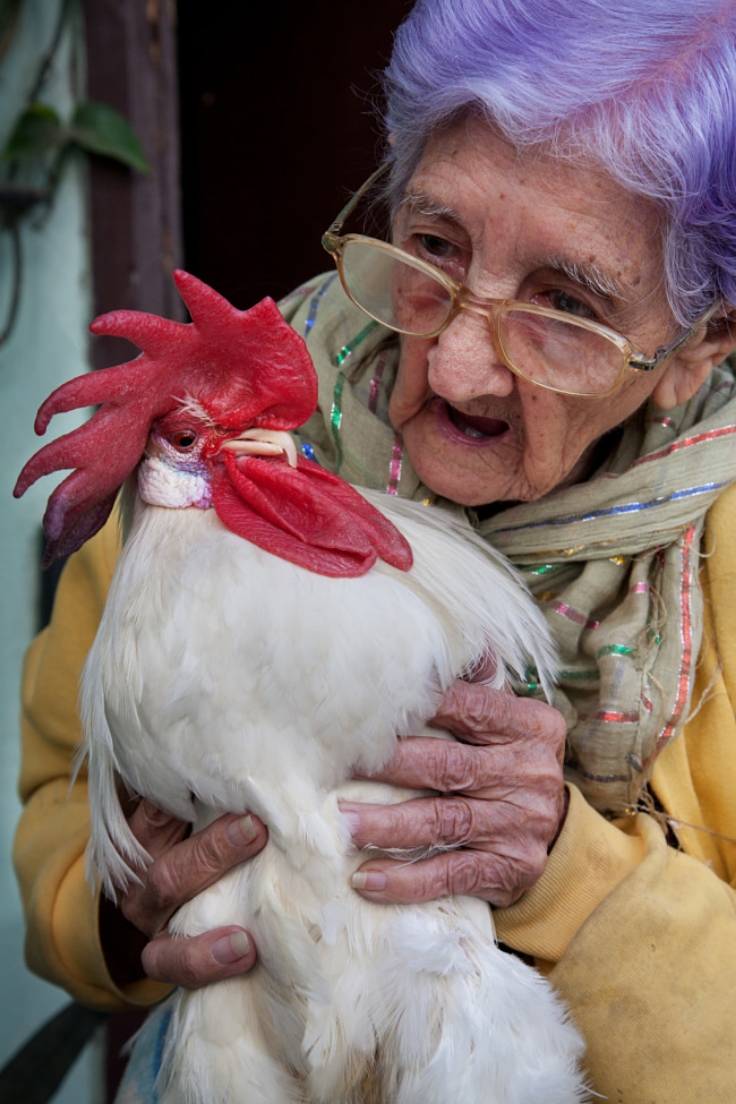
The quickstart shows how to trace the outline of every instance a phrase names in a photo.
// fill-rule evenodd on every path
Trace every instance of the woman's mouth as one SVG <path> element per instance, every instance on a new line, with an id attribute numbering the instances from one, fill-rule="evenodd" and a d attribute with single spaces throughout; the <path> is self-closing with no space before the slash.
<path id="1" fill-rule="evenodd" d="M 473 440 L 484 440 L 490 438 L 498 438 L 509 430 L 509 423 L 504 420 L 475 416 L 463 413 L 448 404 L 444 403 L 446 414 L 452 425 L 466 437 Z"/>

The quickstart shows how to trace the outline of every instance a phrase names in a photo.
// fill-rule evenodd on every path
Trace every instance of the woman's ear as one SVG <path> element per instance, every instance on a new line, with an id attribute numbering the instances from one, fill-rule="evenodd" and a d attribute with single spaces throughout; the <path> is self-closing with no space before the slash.
<path id="1" fill-rule="evenodd" d="M 691 338 L 687 345 L 677 353 L 667 362 L 663 373 L 652 393 L 652 397 L 661 409 L 671 409 L 688 401 L 698 390 L 712 370 L 726 359 L 736 348 L 736 309 L 729 309 L 728 315 L 709 324 Z"/>

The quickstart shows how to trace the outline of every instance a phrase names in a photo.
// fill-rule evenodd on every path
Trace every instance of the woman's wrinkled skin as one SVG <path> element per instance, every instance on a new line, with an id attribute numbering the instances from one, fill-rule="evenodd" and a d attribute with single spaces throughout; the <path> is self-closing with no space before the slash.
<path id="1" fill-rule="evenodd" d="M 572 166 L 543 155 L 519 155 L 484 123 L 473 119 L 460 122 L 433 137 L 410 183 L 394 229 L 397 244 L 437 264 L 480 296 L 528 300 L 598 319 L 650 356 L 679 331 L 664 294 L 657 211 L 596 170 Z M 566 725 L 549 705 L 458 681 L 445 695 L 435 722 L 458 736 L 457 744 L 420 737 L 401 742 L 380 780 L 439 793 L 393 806 L 344 805 L 358 846 L 401 847 L 442 844 L 457 848 L 418 863 L 369 860 L 354 877 L 354 888 L 374 901 L 410 902 L 467 892 L 502 907 L 512 903 L 543 874 L 547 854 L 563 825 L 567 805 L 562 773 Z M 650 395 L 665 409 L 688 400 L 727 351 L 717 331 L 699 331 L 684 350 L 651 373 L 629 373 L 620 389 L 605 398 L 573 398 L 542 390 L 514 376 L 501 361 L 485 320 L 463 311 L 437 339 L 403 338 L 399 373 L 388 411 L 418 474 L 433 491 L 465 505 L 533 500 L 587 476 L 596 442 L 630 416 Z M 166 924 L 178 907 L 265 845 L 267 830 L 257 818 L 222 817 L 196 836 L 185 838 L 187 826 L 158 812 L 144 800 L 131 815 L 131 829 L 155 858 L 141 886 L 132 887 L 102 919 L 104 945 L 140 950 L 146 975 L 191 988 L 250 970 L 257 952 L 242 930 L 233 926 L 185 940 L 166 935 Z M 110 951 L 111 972 L 121 985 L 141 974 Z"/>
<path id="2" fill-rule="evenodd" d="M 632 196 L 602 172 L 576 167 L 538 153 L 521 155 L 478 120 L 464 121 L 433 138 L 407 188 L 407 198 L 395 222 L 395 244 L 431 262 L 481 296 L 528 301 L 598 321 L 628 338 L 637 350 L 650 356 L 680 331 L 668 307 L 663 284 L 657 212 L 650 203 Z M 534 500 L 585 477 L 594 444 L 653 396 L 661 407 L 674 407 L 693 381 L 693 353 L 702 333 L 682 352 L 651 373 L 630 371 L 617 392 L 600 398 L 566 396 L 547 391 L 513 375 L 499 357 L 487 322 L 474 312 L 462 311 L 439 337 L 429 340 L 404 336 L 399 374 L 390 399 L 389 415 L 423 481 L 437 493 L 465 505 Z"/>
<path id="3" fill-rule="evenodd" d="M 139 884 L 131 883 L 127 891 L 118 895 L 117 908 L 103 899 L 101 907 L 101 936 L 112 978 L 121 987 L 144 976 L 192 988 L 250 970 L 256 959 L 255 948 L 242 929 L 235 926 L 214 930 L 186 940 L 168 935 L 167 924 L 179 907 L 221 878 L 224 874 L 262 849 L 268 837 L 264 824 L 254 816 L 224 815 L 198 834 L 189 837 L 189 824 L 164 814 L 144 798 L 135 806 L 128 820 L 132 831 L 154 859 Z"/>

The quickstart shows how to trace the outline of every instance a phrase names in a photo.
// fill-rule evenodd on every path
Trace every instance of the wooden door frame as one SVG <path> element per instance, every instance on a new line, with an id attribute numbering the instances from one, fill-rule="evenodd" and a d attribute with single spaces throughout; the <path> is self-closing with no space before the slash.
<path id="1" fill-rule="evenodd" d="M 83 10 L 88 98 L 111 105 L 124 116 L 136 132 L 152 170 L 147 176 L 99 158 L 92 159 L 89 170 L 89 225 L 94 315 L 115 309 L 134 309 L 184 321 L 185 311 L 171 279 L 173 270 L 183 264 L 175 0 L 83 0 Z M 106 1102 L 114 1099 L 125 1064 L 120 1050 L 145 1019 L 145 1011 L 113 1014 L 105 1025 L 104 1085 Z M 135 352 L 123 338 L 91 338 L 90 353 L 93 368 L 102 368 L 130 358 Z"/>
<path id="2" fill-rule="evenodd" d="M 182 320 L 185 312 L 171 279 L 172 271 L 183 263 L 182 237 L 175 2 L 164 0 L 83 0 L 88 98 L 111 105 L 124 116 L 136 132 L 153 171 L 146 176 L 97 157 L 90 166 L 90 227 L 94 307 L 95 315 L 113 309 L 138 309 Z M 119 339 L 106 338 L 92 343 L 93 367 L 104 367 L 130 355 L 130 346 Z"/>

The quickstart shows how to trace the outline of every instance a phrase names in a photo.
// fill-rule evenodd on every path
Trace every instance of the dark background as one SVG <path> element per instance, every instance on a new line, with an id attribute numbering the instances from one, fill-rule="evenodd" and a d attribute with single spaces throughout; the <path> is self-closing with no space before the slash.
<path id="1" fill-rule="evenodd" d="M 313 2 L 203 3 L 199 0 L 178 0 L 178 48 L 184 265 L 242 309 L 269 293 L 276 299 L 333 263 L 320 246 L 321 235 L 346 200 L 375 167 L 381 157 L 382 141 L 372 106 L 381 101 L 377 73 L 388 62 L 394 29 L 412 6 L 410 0 L 317 0 Z"/>

